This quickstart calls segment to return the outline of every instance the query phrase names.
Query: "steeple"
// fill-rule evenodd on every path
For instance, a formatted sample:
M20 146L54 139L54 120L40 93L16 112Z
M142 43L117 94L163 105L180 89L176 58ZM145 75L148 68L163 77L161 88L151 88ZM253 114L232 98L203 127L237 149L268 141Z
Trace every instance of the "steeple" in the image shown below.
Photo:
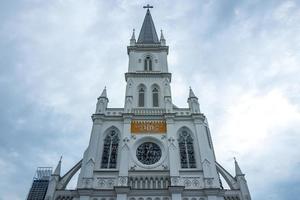
M60 176L61 170L61 164L62 156L61 156L57 166L54 172L53 171L53 175Z
M236 159L237 158L234 158L235 166L235 172L236 176L244 176L244 175L241 170Z
M105 87L102 92L99 98L107 98L107 96L106 87Z
M139 35L137 43L140 44L158 44L160 43L158 38L157 34L151 14L149 8L154 8L148 4L149 5L143 7L148 9L147 10L142 27Z

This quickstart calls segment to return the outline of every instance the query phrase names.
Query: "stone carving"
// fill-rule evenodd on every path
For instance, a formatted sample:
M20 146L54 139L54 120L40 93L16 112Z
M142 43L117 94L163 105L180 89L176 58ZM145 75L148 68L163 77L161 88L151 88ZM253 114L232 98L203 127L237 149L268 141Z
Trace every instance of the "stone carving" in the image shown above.
M200 187L200 181L196 179L195 178L192 182L193 187L198 188Z
M174 145L175 139L173 137L169 137L168 140L171 145Z
M128 177L126 176L119 176L118 181L118 186L127 186L128 184Z
M205 178L204 181L205 182L205 186L206 188L210 188L213 187L213 178Z
M185 187L189 188L191 185L191 181L189 179L185 179L184 184Z
M93 178L83 178L82 181L84 188L92 188Z
M134 165L130 167L130 170L136 170L134 169L138 166Z
M202 186L201 182L202 184L201 180L203 180L199 177L182 177L183 183L185 187L185 188L190 189L199 189L203 188L203 184Z
M116 181L114 177L102 177L100 178L101 177L97 178L97 188L104 189L104 188L107 189L111 189L114 188L112 187L116 185L115 183Z
M136 138L136 136L135 135L131 135L131 138L135 140Z
M172 176L171 179L171 186L179 186L180 184L180 177L174 176Z
M168 169L168 165L164 165L163 163L162 167L165 169Z
M131 140L127 137L125 137L123 140L124 143L127 143Z

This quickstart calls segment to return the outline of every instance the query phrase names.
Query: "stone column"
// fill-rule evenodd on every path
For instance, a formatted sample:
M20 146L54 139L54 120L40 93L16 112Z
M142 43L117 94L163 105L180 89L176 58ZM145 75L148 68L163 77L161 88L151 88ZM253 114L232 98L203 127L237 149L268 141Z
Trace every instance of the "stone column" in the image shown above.
M123 116L124 121L123 132L123 133L121 137L121 142L120 149L121 147L120 156L119 175L118 182L118 186L127 186L128 182L128 173L130 154L129 144L131 137L131 118L132 116L128 114L127 116L127 114Z
M166 117L167 129L168 147L169 165L171 181L171 186L177 186L180 184L179 169L178 149L178 146L176 138L177 138L174 123L174 116L173 114L169 114L164 117Z
M182 193L184 189L184 186L171 186L169 187L169 191L171 198L171 200L181 200L182 198Z
M86 187L86 180L88 179L90 183L90 188L93 184L92 181L93 175L93 171L95 167L95 163L100 163L97 160L99 152L99 146L100 138L102 135L102 117L98 115L94 115L92 116L93 122L93 124L90 138L89 145L85 152L84 153L83 158L82 165L78 179L77 186L78 188L82 188Z
M194 120L194 124L196 132L196 136L198 144L200 151L201 163L203 167L204 179L204 187L207 188L220 188L219 177L217 173L214 154L213 150L210 146L209 144L209 140L207 137L206 130L203 121L204 116L200 114L197 114L193 115Z
M117 200L127 200L127 194L129 193L130 189L130 187L117 186L115 187L114 188L117 195Z

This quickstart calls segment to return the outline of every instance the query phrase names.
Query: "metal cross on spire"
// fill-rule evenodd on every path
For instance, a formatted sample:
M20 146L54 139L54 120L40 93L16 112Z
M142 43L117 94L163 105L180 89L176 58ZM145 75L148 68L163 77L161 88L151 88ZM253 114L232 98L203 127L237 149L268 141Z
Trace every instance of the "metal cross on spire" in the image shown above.
M147 8L149 11L149 8L153 8L153 6L150 6L148 3L145 7L144 5L143 8Z

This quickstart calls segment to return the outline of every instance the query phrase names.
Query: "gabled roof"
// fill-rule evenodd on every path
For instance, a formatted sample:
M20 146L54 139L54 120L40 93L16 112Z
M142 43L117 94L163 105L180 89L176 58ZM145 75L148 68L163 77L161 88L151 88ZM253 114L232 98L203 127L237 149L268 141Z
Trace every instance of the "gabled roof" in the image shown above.
M159 43L158 37L157 34L151 14L149 9L147 9L147 10L142 27L139 35L137 43L144 44L154 44Z

